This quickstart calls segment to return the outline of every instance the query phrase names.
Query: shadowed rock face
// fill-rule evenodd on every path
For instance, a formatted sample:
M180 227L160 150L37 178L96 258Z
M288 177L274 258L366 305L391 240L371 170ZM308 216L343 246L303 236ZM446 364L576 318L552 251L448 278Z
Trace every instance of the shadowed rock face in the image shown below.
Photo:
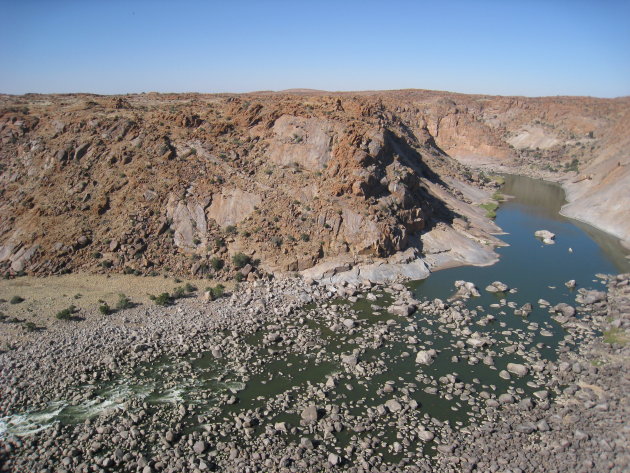
M129 268L145 273L167 268L180 274L203 271L217 258L226 263L217 276L232 277L237 269L230 264L231 255L239 251L261 261L261 269L272 271L300 271L321 267L328 277L341 277L339 267L365 266L347 277L425 273L430 268L459 264L487 264L495 260L492 248L501 243L490 234L499 231L478 207L494 188L451 157L476 164L481 157L511 169L539 169L551 163L565 179L570 203L565 212L628 237L627 196L619 194L626 181L628 130L622 124L630 103L628 99L483 97L425 91L394 91L390 92L215 95L168 95L148 94L114 97L79 95L0 97L0 270L50 275L67 271L122 271ZM576 158L580 171L564 169Z

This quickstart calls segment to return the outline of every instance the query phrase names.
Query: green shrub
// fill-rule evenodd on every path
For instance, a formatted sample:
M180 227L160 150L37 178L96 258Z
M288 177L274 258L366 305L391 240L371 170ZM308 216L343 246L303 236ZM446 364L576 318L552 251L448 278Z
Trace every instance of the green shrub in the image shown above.
M227 225L229 226L225 227L225 232L230 235L236 234L237 232L237 227L234 225Z
M221 259L217 257L213 257L210 261L210 264L215 271L217 271L221 270L224 266L224 261Z
M225 287L221 284L216 284L218 285L210 289L210 291L214 299L217 299L223 296L225 292Z
M486 211L486 217L489 218L495 218L496 216L496 211L499 206L496 202L490 202L482 204L481 203L480 207L485 209Z
M243 267L250 263L251 259L249 256L240 252L233 255L232 259L233 265L238 269L244 268Z
M308 242L310 240L310 236L308 234L304 233L303 232L300 236L300 239L305 242Z
M153 296L153 299L156 305L161 306L167 306L171 304L172 304L172 299L170 294L166 292L165 292L163 293L162 293L157 296Z
M69 320L73 317L72 316L76 310L76 306L72 305L71 306L58 312L57 311L56 317L57 319L62 320Z
M185 288L181 286L179 286L174 289L172 297L175 299L177 299L181 298L185 296L186 292Z
M19 296L13 296L10 300L10 304L18 304L24 301L25 299Z
M105 260L100 263L100 264L103 268L107 269L112 267L113 266L113 262L109 260Z
M111 309L108 304L107 305L106 303L99 306L99 312L104 315L108 315L111 313Z
M197 291L197 287L196 287L190 283L186 283L186 284L184 287L185 291L189 293L191 293Z
M36 324L33 322L26 322L23 326L26 331L28 332L32 332L36 330Z
M505 200L505 197L500 192L496 192L490 197L494 200L498 202Z
M244 280L245 276L241 272L237 272L234 279L238 282L240 282Z
M117 302L116 307L117 310L124 310L132 307L132 305L133 305L131 301L125 294L121 293Z
M102 254L101 253L97 251L92 254L93 258L98 259L102 258Z
M569 163L565 163L564 165L565 171L572 171L576 173L580 172L579 171L579 159L575 158Z

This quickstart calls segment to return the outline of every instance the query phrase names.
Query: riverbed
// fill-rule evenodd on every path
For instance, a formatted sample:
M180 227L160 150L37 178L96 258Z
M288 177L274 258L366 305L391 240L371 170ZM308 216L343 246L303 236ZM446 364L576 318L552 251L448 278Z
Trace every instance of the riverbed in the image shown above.
M497 210L497 224L506 232L498 263L488 267L463 267L436 272L426 280L385 287L341 288L307 288L301 303L286 311L281 294L277 296L277 305L269 294L282 289L277 286L243 290L229 300L241 316L206 329L201 327L205 306L193 302L161 311L136 308L127 315L120 314L121 336L132 337L129 352L110 351L107 362L86 367L84 375L55 389L40 388L37 399L17 402L0 420L0 435L33 438L52 430L78 437L100 427L117 426L131 417L138 433L132 436L139 452L124 460L115 447L104 442L91 456L112 466L128 461L150 465L149 457L171 461L169 453L161 453L164 444L192 450L190 461L203 470L213 464L223 468L283 461L283 451L299 449L301 461L328 462L329 466L374 465L419 465L428 468L448 433L480 424L502 405L522 402L549 403L563 391L551 368L561 354L576 351L582 341L598 335L597 330L579 321L580 314L563 321L558 303L574 307L580 289L603 289L603 274L629 271L630 265L613 237L558 215L564 197L560 187L526 178L507 176L502 192L510 198ZM555 243L549 246L533 236L541 228L556 233ZM77 348L91 335L106 328L95 323L95 328L77 332ZM170 327L156 338L155 317L168 317ZM471 282L479 294L458 292L455 281ZM491 293L485 289L497 280L508 287ZM78 450L90 452L90 440L84 440ZM126 326L143 327L130 334ZM408 313L395 308L413 307ZM76 463L70 454L69 465Z

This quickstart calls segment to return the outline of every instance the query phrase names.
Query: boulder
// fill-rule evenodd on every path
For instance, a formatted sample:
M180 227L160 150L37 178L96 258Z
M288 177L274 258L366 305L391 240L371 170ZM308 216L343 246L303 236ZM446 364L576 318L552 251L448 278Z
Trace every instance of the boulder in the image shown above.
M317 422L318 418L318 411L316 406L314 405L310 405L303 409L301 413L301 419L307 424L311 424Z
M529 371L527 367L525 365L513 363L508 363L507 367L507 371L520 377L527 375Z
M554 240L556 236L555 234L547 230L539 230L535 232L535 236L538 238L542 239L543 243L548 244L554 244L555 242Z
M436 351L432 349L433 350L422 350L417 353L416 358L416 363L427 365L433 364L433 360L436 355Z
M385 406L390 412L394 413L399 411L402 409L402 405L396 400L395 399L391 399L387 401L386 400Z

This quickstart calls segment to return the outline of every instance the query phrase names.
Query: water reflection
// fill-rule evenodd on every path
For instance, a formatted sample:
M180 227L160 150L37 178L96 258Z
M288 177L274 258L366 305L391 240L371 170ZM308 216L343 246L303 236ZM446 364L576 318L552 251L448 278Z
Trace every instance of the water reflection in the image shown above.
M506 231L512 233L510 229L504 227L504 223L512 221L511 213L516 213L517 217L531 221L533 217L540 217L549 221L572 225L578 228L581 232L570 232L571 236L577 236L577 242L581 248L582 243L591 244L585 240L591 239L599 248L604 259L610 263L616 272L625 272L630 271L630 261L626 257L628 251L622 246L617 238L588 224L562 216L559 212L566 201L563 189L557 184L521 176L506 175L502 193L515 197L502 205L496 222ZM555 229L567 231L568 227L563 225ZM547 222L542 221L541 225ZM552 228L548 229L555 232ZM574 251L578 249L574 247Z

